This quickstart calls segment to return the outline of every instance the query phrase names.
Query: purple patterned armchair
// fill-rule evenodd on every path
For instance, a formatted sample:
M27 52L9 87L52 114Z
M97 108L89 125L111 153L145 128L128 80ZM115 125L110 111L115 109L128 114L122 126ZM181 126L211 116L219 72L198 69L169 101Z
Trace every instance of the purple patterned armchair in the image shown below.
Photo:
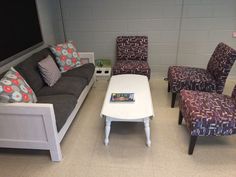
M192 154L194 149L195 144L198 136L218 136L231 135L236 133L236 84L231 96L223 95L222 94L205 92L186 90L180 90L180 98L179 105L180 109L179 118L179 124L181 124L183 117L185 121L190 134L190 142L189 147L188 154Z
M189 67L183 66L170 66L168 70L168 92L172 92L172 99L171 106L173 109L177 93L179 93L181 89L192 90L196 90L200 91L221 93L223 92L224 86L228 75L235 61L236 57L236 50L235 50L223 43L219 43L216 48L211 57L206 69Z
M118 36L116 41L117 45L117 60L115 64L112 69L112 73L113 75L124 74L135 74L146 75L150 80L150 68L147 61L148 57L148 37L146 36Z

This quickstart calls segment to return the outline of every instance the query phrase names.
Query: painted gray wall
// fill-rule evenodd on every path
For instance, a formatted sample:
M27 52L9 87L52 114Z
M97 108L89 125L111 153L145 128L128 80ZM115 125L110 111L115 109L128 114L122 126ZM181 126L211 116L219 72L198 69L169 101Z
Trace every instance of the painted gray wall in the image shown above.
M236 48L236 39L232 37L232 32L236 30L236 0L144 0L81 0L62 0L63 17L66 29L66 35L68 40L74 40L77 44L80 51L95 51L95 58L109 58L115 61L115 40L118 35L147 35L149 38L149 62L153 72L158 72L163 76L166 74L168 66L176 64L183 65L188 65L200 67L205 67L213 50L219 42L223 41L235 48ZM233 75L236 75L235 65Z
M53 44L61 43L65 41L64 36L61 13L59 0L43 0L44 2L43 4L41 1L41 0L36 0L44 6L49 6L44 9L40 9L39 12L43 14L43 11L46 9L47 13L48 14L42 15L42 20L47 23L45 24L50 28L45 28L45 32L47 33L51 31L49 30L53 30L51 34L50 32L50 35L54 36L54 40L49 42L49 43L51 42ZM44 35L47 36L47 34ZM49 19L51 20L46 20ZM46 37L49 38L51 37Z
M205 67L213 51L218 43L222 41L236 49L236 38L232 38L232 32L236 30L236 0L184 0L183 15L180 34L180 38L178 52L178 57L177 64L184 65L191 65L199 67ZM236 62L230 74L236 76Z
M41 28L42 33L44 41L46 44L50 44L54 43L56 39L55 40L54 30L55 30L53 25L54 17L52 10L52 1L54 0L37 0L37 6L38 12Z

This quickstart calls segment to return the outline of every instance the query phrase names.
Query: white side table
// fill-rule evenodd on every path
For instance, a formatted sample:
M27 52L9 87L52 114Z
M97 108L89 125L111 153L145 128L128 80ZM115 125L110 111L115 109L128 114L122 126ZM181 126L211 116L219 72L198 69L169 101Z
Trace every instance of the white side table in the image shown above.
M95 61L96 69L95 67L95 72L97 80L102 79L109 80L111 75L111 60L109 59L96 59Z
M99 79L105 79L109 80L111 75L111 67L96 67L95 70L96 78Z

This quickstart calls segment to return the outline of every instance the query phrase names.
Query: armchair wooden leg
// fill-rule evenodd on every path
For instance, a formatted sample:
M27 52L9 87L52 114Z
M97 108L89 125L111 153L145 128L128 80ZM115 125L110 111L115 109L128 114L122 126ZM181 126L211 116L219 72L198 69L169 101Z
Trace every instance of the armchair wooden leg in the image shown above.
M172 93L172 99L171 104L171 108L174 108L176 98L177 94L178 93Z
M181 125L182 123L183 117L181 111L179 111L179 117L178 124Z
M197 136L190 136L190 142L188 152L189 155L192 155L193 153L194 148L197 140Z
M168 87L167 91L170 92L170 85L168 81Z

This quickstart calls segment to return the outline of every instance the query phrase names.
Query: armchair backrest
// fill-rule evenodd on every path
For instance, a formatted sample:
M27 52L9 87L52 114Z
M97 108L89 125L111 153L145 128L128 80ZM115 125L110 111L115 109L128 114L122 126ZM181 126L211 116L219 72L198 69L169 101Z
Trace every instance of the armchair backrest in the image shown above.
M229 73L235 61L236 57L236 50L235 50L222 42L218 44L213 53L211 57L207 66L207 70L214 78L216 82L216 92L221 94L223 91L226 80Z
M147 61L148 57L148 37L146 36L118 36L116 41L117 45L117 60L138 60Z

